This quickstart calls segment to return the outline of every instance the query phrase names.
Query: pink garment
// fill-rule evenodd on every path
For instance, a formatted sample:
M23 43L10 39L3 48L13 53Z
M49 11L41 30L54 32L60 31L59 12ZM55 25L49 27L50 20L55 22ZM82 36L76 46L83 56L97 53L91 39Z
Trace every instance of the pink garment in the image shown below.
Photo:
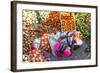
M57 41L58 42L55 42L53 50L55 54L55 56L60 57L58 56L65 57L69 57L72 53L70 49L70 47L65 47L65 50L63 52L59 52L58 49L60 45L61 44Z

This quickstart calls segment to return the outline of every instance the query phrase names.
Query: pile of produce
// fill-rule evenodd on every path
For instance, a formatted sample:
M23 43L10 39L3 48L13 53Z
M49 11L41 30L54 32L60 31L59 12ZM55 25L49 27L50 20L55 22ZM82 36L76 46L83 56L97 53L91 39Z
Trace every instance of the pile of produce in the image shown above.
M91 14L89 13L75 13L75 17L76 29L77 30L81 32L85 39L88 38L90 38L91 34L90 36L91 32L91 20L90 22L91 18Z
M62 11L60 20L61 22L61 30L62 32L71 31L75 29L74 17L74 13L67 12L63 12Z
M31 62L42 62L47 61L46 57L44 55L41 51L40 49L32 48L29 52L30 63Z
M44 33L43 36L40 37L40 42L41 46L40 44L41 47L40 48L45 50L46 51L50 52L48 51L50 51L50 46L48 40L48 36L49 34L48 33Z

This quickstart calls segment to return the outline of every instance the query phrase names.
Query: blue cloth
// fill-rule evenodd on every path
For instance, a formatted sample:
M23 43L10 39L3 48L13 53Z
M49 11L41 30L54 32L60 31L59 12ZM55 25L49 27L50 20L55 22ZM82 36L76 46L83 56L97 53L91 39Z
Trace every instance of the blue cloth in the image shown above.
M68 45L70 48L72 44L71 37L67 36L66 40L68 44Z

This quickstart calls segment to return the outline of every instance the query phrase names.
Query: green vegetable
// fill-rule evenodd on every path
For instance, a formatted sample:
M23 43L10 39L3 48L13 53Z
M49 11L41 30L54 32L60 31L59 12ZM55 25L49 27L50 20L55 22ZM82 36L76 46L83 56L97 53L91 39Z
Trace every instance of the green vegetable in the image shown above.
M91 34L91 21L90 23L91 18L90 20L91 14L89 13L75 13L75 18L76 30L80 31L83 35L85 39L86 38L89 38Z

